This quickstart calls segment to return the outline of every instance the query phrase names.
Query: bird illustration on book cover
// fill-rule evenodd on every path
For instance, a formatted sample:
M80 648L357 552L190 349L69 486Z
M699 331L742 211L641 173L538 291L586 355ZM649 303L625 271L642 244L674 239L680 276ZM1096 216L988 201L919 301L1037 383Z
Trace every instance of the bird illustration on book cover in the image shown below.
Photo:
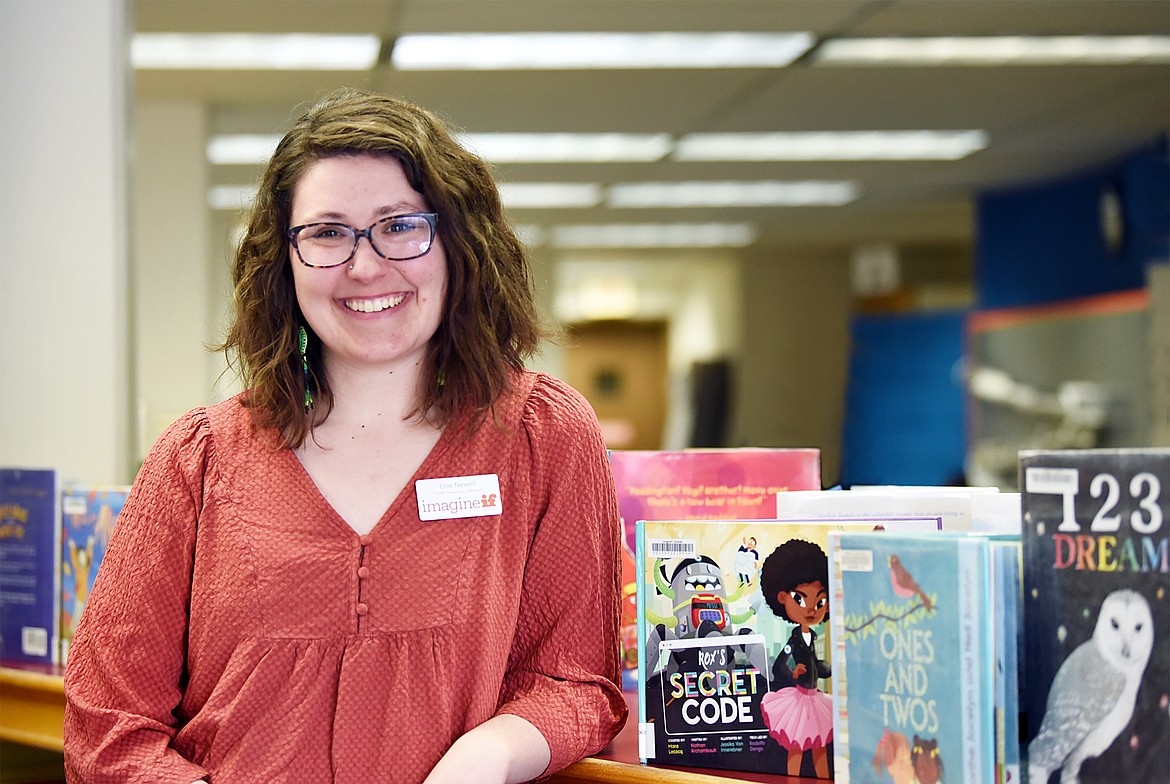
M1078 783L1081 766L1087 758L1099 756L1111 746L1132 720L1138 691L1153 648L1154 628L1149 604L1141 594L1129 589L1122 589L1109 594L1102 603L1092 637L1076 647L1060 666L1048 694L1047 705L1038 733L1029 748L1029 779L1032 784L1045 784L1053 771L1060 771L1061 784Z

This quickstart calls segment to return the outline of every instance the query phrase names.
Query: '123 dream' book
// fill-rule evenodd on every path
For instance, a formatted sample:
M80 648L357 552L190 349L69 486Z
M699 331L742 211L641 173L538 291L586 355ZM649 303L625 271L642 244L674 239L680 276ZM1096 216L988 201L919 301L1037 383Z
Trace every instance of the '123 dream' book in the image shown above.
M1019 464L1023 519L1025 652L1022 690L1026 720L1024 757L1029 784L1143 782L1170 782L1170 557L1167 530L1170 513L1170 449L1022 451Z

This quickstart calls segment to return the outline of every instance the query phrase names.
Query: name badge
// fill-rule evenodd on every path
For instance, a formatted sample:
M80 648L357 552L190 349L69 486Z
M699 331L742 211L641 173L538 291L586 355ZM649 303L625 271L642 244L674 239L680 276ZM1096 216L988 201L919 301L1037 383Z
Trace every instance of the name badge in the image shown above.
M424 521L500 515L502 511L498 474L484 474L480 475L417 480L415 484L420 520Z

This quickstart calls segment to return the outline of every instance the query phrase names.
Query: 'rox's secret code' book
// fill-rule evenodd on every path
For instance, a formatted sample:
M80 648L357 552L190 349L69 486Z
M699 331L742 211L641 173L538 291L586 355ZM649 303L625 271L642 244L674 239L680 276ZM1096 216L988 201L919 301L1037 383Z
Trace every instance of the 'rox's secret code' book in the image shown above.
M1170 449L1022 451L1019 464L1023 516L1025 653L1022 692L1025 712L1024 759L1030 784L1170 781L1170 555L1168 533L1170 508Z

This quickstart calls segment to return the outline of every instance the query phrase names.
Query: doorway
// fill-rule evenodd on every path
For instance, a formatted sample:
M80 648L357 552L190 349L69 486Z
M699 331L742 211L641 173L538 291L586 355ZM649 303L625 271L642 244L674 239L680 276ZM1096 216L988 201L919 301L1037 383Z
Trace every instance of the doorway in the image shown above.
M570 342L565 356L567 381L584 395L593 407L601 424L607 447L614 449L661 449L667 410L667 326L665 321L623 321L588 322L569 325Z

